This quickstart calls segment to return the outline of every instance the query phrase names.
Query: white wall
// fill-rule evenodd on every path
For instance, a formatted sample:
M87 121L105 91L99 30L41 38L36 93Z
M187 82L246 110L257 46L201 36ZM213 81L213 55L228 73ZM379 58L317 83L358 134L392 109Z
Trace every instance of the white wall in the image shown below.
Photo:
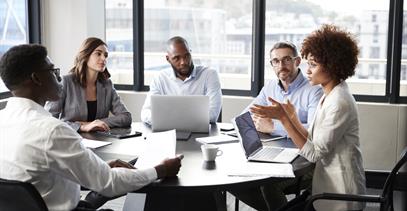
M98 37L104 40L105 36L104 27L105 23L104 8L104 0L44 0L42 3L42 43L47 47L49 55L57 67L60 67L63 74L68 72L73 65L74 58L82 42L88 37L93 36Z

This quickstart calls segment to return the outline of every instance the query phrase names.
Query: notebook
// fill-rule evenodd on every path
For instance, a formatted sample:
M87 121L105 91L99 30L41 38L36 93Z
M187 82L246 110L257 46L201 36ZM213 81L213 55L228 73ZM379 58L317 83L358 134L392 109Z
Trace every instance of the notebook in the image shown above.
M102 135L111 137L121 139L140 136L143 134L140 132L136 131L130 127L128 128L113 128L108 131L97 131L97 133Z
M219 134L221 135L213 136L203 137L199 137L195 139L196 141L201 143L204 144L218 144L229 143L238 142L238 141L237 137L235 137L223 134Z
M240 142L245 153L246 157L249 161L271 162L284 163L289 163L293 161L298 155L298 149L294 148L275 147L269 146L263 146L260 138L249 112L247 112L231 120L234 125Z
M182 96L158 95L151 95L151 115L152 129L154 132L159 131L163 131L175 129L178 131L209 133L209 96L200 96L196 95Z

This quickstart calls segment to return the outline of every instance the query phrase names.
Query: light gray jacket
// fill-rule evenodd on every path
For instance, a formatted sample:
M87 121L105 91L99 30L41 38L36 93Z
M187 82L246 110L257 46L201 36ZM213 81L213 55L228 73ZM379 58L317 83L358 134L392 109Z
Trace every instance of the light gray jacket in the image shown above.
M85 90L74 78L74 74L70 74L63 76L62 82L63 86L63 94L59 101L47 102L44 108L49 111L54 117L58 118L67 123L76 131L78 131L80 127L80 123L77 121L87 121L87 117L88 113L87 108L87 104ZM107 123L109 127L127 127L131 125L132 121L131 115L125 106L121 101L110 79L103 82L97 81L97 107L96 118ZM110 111L113 115L109 117L109 113Z

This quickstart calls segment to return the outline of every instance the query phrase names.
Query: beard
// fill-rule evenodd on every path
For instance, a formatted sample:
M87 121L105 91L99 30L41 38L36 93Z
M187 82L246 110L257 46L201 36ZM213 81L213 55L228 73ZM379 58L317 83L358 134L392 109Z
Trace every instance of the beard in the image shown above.
M194 67L194 65L192 61L191 60L191 64L190 65L185 67L186 68L177 68L173 65L171 63L171 66L176 73L176 74L184 77L188 77L191 74Z
M277 75L280 80L284 80L288 78L292 74L291 71L286 68L284 68L278 71Z

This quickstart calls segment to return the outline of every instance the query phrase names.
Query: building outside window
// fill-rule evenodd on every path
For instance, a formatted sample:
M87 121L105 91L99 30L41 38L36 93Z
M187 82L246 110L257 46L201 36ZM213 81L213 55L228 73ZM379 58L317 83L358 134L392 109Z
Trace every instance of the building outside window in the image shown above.
M407 14L406 10L407 10L406 2L404 2L403 23L402 42L402 54L400 74L400 96L405 97L407 96Z
M27 26L27 0L18 0L10 1L2 0L0 3L0 58L11 47L19 44L28 43ZM0 93L9 91L8 90L0 78Z
M252 0L243 0L238 2L230 0L221 0L193 1L189 0L179 1L149 0L144 2L144 83L148 86L153 76L163 69L170 67L165 58L166 52L166 41L173 36L182 36L189 42L194 64L208 66L218 71L223 89L229 89L250 90L252 24ZM106 0L106 36L112 57L108 64L113 76L113 81L118 84L133 84L132 28L119 26L112 20L123 19L131 23L132 0ZM116 46L126 46L119 48Z
M355 34L358 41L360 50L359 61L355 76L347 80L353 94L372 95L385 95L386 77L387 37L389 9L389 0L365 0L355 1L351 0L337 1L312 0L306 1L282 0L271 0L266 2L267 6L266 15L266 36L265 61L269 60L269 51L275 42L287 40L293 42L300 50L303 39L310 33L325 23L338 25L346 30ZM269 80L276 77L269 64L265 62L265 83ZM304 73L307 67L304 60L300 67ZM369 57L364 57L361 55L369 55ZM369 52L364 52L367 50L372 50ZM370 75L373 71L375 75Z
M228 0L181 0L177 1L165 0L150 0L144 2L144 85L148 86L153 76L163 69L170 67L165 58L165 43L168 38L178 35L184 37L189 41L195 63L210 66L220 73L222 89L243 90L250 90L253 28L253 2L249 0L236 1ZM364 95L385 96L386 92L387 52L389 13L390 0L362 0L358 1L350 0L335 1L315 0L302 1L290 0L267 0L265 18L265 44L264 83L276 76L268 63L270 47L276 42L288 40L296 44L299 50L304 37L325 23L333 23L356 35L360 49L359 62L355 76L347 80L353 94ZM115 84L133 84L133 63L132 0L106 0L106 36L111 54L109 65ZM402 60L400 93L406 93L405 66L407 62ZM302 61L300 68L306 72L306 61ZM405 39L407 32L403 30L403 43L407 43Z

